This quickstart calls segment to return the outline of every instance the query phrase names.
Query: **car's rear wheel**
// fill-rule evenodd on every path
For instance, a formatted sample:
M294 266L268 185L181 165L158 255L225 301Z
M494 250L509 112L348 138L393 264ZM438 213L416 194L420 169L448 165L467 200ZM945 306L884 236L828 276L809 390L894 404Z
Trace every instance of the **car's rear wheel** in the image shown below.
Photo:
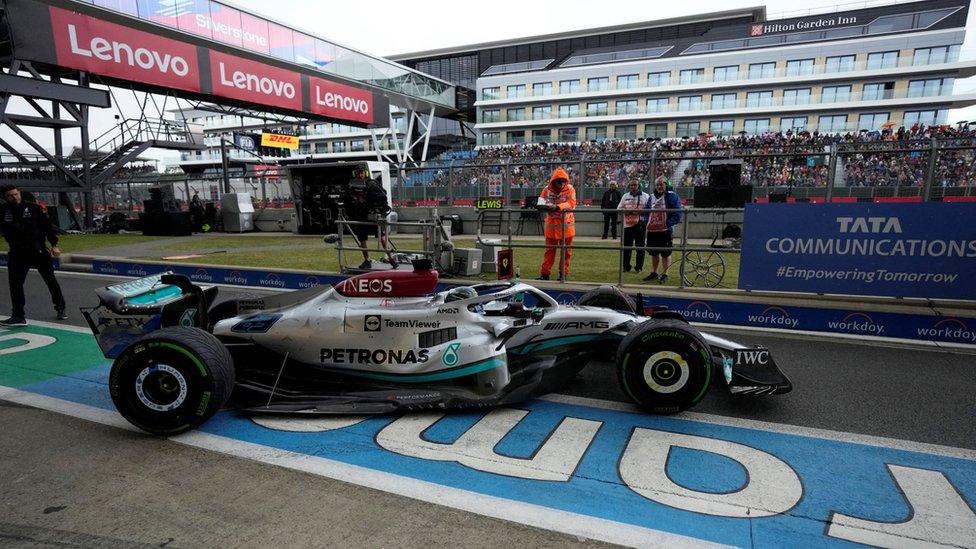
M591 306L607 308L628 313L635 313L637 309L636 305L633 299L618 288L610 285L604 285L590 290L582 295L576 304L582 306Z
M206 421L225 404L232 391L235 377L233 361L228 351L212 334L196 328L170 327L146 335L134 342L119 355L112 367L109 383L112 400L122 416L138 428L156 435L173 435L194 429Z
M691 408L703 399L711 380L711 358L709 348L697 331L686 323L675 319L651 319L638 326L622 340L618 350L618 376L622 387L629 397L643 409L656 414L672 414Z

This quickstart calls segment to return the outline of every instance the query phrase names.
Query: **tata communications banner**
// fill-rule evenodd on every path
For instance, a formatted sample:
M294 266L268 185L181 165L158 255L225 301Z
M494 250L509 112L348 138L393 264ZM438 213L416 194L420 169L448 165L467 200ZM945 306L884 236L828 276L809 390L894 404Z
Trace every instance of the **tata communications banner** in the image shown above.
M976 300L976 203L922 203L918 204L828 204L812 206L807 204L750 204L746 206L739 286L743 289L901 297L938 298Z
M252 59L244 47L236 55L189 43L192 39L175 31L116 15L104 15L105 19L31 0L7 0L14 51L17 58L65 67L119 80L161 88L186 91L212 98L222 98L301 113L321 115L344 121L369 125L386 125L389 107L388 99L369 91Z

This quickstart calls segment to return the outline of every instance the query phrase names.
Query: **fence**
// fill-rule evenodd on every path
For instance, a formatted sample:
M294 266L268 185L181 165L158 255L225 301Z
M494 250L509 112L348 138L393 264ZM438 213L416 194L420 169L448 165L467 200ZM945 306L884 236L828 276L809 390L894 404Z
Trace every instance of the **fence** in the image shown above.
M698 208L691 210L661 210L667 213L678 211L682 212L682 219L674 229L673 246L643 245L643 238L630 242L625 231L621 230L618 239L611 244L593 239L575 239L570 244L563 238L556 246L550 246L535 239L520 238L519 224L526 213L525 209L508 208L479 211L476 241L482 247L498 246L510 249L541 250L554 247L556 255L554 266L561 282L569 281L574 270L583 273L576 279L591 282L612 282L619 285L640 283L654 266L660 265L662 272L677 282L679 287L737 288L741 238L741 208ZM584 210L577 209L573 212L577 225L589 217L603 218L603 214L622 214L621 210L589 208ZM691 239L689 227L692 220L712 224L711 238ZM539 265L538 253L528 253L529 260L518 266L534 269ZM648 256L656 253L662 256L659 260L649 257L644 261L645 252ZM568 270L561 269L571 252ZM737 230L728 231L730 225ZM547 215L563 215L557 212ZM616 261L607 261L614 256ZM641 270L645 265L650 268Z

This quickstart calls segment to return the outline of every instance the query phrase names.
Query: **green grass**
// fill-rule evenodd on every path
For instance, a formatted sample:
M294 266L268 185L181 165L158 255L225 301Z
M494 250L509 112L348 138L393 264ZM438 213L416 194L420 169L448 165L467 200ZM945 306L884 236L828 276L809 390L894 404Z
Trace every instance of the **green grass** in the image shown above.
M60 247L64 253L74 253L85 252L107 247L130 245L167 239L164 237L144 236L140 234L69 234L60 236L59 243Z
M265 244L264 238L214 237L201 241L199 250L219 248L204 242L211 241L233 241L227 253L213 254L176 261L179 262L248 267L278 268L332 272L339 272L338 252L334 247L325 245L316 237L297 242L294 237L265 237L277 244L255 248L256 244ZM574 249L569 280L576 281L616 283L618 279L619 257L616 244L608 241L588 241L578 243L578 246L594 246L604 249ZM522 278L528 280L538 276L544 250L540 248L515 248L514 257ZM719 288L736 288L740 254L717 250L713 253L701 252L706 263L716 263L718 254L725 260L724 273ZM351 248L354 242L349 237L345 241L345 264L356 265L362 260L359 251ZM641 284L644 276L650 272L651 260L646 257L644 273L624 273L623 280L624 284ZM668 286L678 286L679 255L676 251L672 257L672 264L669 270ZM402 239L396 242L401 249L416 249L421 245L419 239ZM457 248L475 248L475 239L457 238L453 240ZM689 262L686 266L687 277L700 286L704 276L696 276ZM513 244L541 245L540 240L515 240ZM240 241L251 242L251 249L241 249ZM479 279L494 279L493 274L487 273ZM184 246L172 251L193 251ZM377 252L370 252L374 260L380 256ZM370 246L376 246L375 241L371 239ZM303 244L299 249L293 244ZM553 277L558 272L554 266ZM290 247L281 248L284 243Z

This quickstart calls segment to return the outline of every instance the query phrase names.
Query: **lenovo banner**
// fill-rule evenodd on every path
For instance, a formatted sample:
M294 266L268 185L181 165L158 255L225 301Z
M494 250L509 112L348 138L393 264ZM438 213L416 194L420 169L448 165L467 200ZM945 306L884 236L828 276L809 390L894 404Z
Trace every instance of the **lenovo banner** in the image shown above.
M971 227L976 215L976 204L921 203L917 204L750 204L746 206L739 285L742 289L900 297L976 300L976 234Z
M374 120L374 105L373 94L368 91L310 76L311 111L317 114L371 124Z
M209 51L213 95L247 102L286 108L298 111L303 111L301 77L299 73L279 68L215 51Z
M152 85L200 92L200 75L197 60L197 47L190 44L159 37L152 34L55 7L50 7L50 16L57 61L59 65L100 75L140 82Z

